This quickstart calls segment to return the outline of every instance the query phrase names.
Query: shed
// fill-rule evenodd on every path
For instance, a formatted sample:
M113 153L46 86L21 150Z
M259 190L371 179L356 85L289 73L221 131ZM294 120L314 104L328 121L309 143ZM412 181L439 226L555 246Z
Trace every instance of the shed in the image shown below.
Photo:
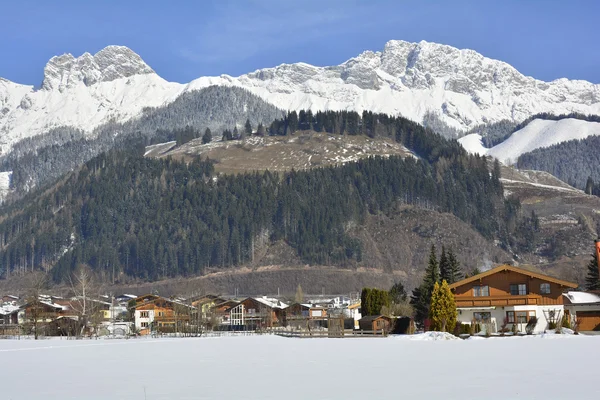
M389 332L392 324L392 318L382 315L373 315L371 316L366 316L362 318L358 321L359 323L360 330L367 331L384 331Z

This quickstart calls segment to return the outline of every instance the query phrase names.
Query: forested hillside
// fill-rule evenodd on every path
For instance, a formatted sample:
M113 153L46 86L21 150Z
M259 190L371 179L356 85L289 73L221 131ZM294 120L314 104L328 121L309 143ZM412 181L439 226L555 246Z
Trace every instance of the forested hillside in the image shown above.
M12 186L17 192L12 196L18 198L32 188L44 185L75 169L99 154L115 147L122 147L133 138L137 138L148 144L153 142L171 140L168 133L187 128L204 131L207 127L216 130L243 124L247 119L255 126L261 122L267 123L283 115L282 111L244 90L236 87L212 87L186 93L172 103L162 107L144 109L143 113L139 118L123 123L109 123L96 128L92 134L68 127L60 127L52 129L48 133L23 140L15 145L10 153L0 158L0 169L4 171L13 171Z
M211 162L196 160L187 164L167 159L150 159L142 157L143 145L108 152L98 156L48 190L30 195L21 203L4 209L0 218L0 276L4 277L41 267L51 271L56 281L62 281L79 262L88 264L108 281L134 277L151 280L167 277L200 274L207 269L240 265L252 260L257 247L280 240L289 244L303 261L312 265L361 265L363 244L347 233L348 226L361 224L367 214L384 214L399 203L454 214L488 238L506 238L517 217L518 202L504 202L498 167L490 171L484 158L469 155L454 141L449 141L403 118L388 118L388 124L379 124L383 117L367 113L357 120L368 135L387 132L421 156L418 160L411 157L370 158L338 167L331 167L277 174L268 172L233 175L215 174ZM346 113L325 114L323 126L332 121L354 121L354 116ZM291 124L288 116L271 126ZM298 127L306 118L298 114Z
M595 182L600 182L600 136L591 136L582 140L573 140L557 144L550 147L537 149L533 151L520 156L517 163L518 168L535 170L546 171L575 187L585 190L589 177Z

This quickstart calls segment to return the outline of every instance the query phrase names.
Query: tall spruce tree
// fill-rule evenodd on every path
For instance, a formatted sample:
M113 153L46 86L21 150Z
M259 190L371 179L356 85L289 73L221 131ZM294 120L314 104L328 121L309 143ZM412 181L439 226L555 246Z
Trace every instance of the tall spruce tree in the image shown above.
M245 123L245 127L244 127L246 135L251 135L252 133L252 126L248 118Z
M422 324L429 315L429 310L431 302L431 298L434 286L440 280L439 267L436 254L436 249L434 245L432 245L428 262L428 265L421 285L413 291L411 298L411 303L415 310L415 319L417 323Z
M454 296L451 291L447 282L443 280L441 285L437 282L435 283L431 299L430 310L429 316L431 320L431 329L436 331L451 332L454 330L457 320L457 311Z
M448 284L452 284L462 279L463 277L463 273L461 268L460 263L457 259L451 247L447 254L448 262L450 271L447 278L445 278Z
M600 271L598 266L598 262L597 253L595 252L587 267L587 274L585 280L586 290L600 290Z
M445 248L442 244L442 248L439 263L440 279L443 280L450 281L450 275L451 271L448 257Z
M407 298L407 294L403 284L400 282L396 282L392 287L389 292L389 296L391 301L397 304L402 303L400 302L405 302Z

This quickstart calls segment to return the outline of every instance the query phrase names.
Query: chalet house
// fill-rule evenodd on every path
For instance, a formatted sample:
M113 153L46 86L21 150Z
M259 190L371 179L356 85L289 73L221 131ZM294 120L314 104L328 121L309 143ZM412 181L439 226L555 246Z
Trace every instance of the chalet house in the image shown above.
M21 306L18 318L20 324L30 322L36 321L39 323L48 323L55 319L67 311L68 307L48 300L36 300Z
M548 329L549 322L557 322L558 318L562 318L564 311L563 292L569 289L576 288L577 284L508 265L502 265L487 271L449 285L454 295L458 312L458 321L463 324L479 323L483 327L488 326L492 333L498 332L505 321L508 329L515 327L523 332L529 320L533 317L537 317L537 323L533 332L542 332Z
M386 316L380 315L376 315L372 316L365 316L359 320L359 324L360 330L367 331L380 331L389 332L392 327L392 318Z
M571 291L563 294L565 303L565 313L575 318L579 322L579 331L600 331L600 293L594 292L579 292Z
M196 307L203 317L206 317L216 305L226 302L227 300L218 296L209 294L190 299L192 306Z
M142 334L149 334L152 330L167 332L179 332L189 328L191 322L196 311L195 307L183 303L179 301L160 297L157 297L152 300L142 302L135 307L135 328Z
M18 322L18 313L20 308L16 305L7 303L3 303L5 304L0 305L0 325L16 325Z
M250 297L244 300L229 310L229 323L232 329L247 330L253 330L262 329L285 325L285 315L284 311L288 306L284 303L276 299L264 296L255 298Z
M227 300L220 303L218 303L211 307L208 312L215 317L217 324L221 325L226 326L230 325L230 314L229 312L231 309L239 304L239 302L235 300Z

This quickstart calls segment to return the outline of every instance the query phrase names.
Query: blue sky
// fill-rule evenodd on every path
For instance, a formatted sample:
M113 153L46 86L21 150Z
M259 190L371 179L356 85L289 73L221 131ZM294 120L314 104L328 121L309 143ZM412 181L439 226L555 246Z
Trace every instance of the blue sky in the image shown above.
M0 76L16 82L38 85L42 81L44 64L54 55L69 53L78 56L87 51L93 53L110 44L127 45L135 51L164 78L173 81L186 82L200 76L225 74L236 75L279 64L302 61L317 65L338 64L366 50L381 50L387 40L394 39L413 41L425 40L475 50L487 56L508 62L525 74L546 80L564 77L600 83L600 31L597 26L600 13L600 1L485 1L318 0L294 1L281 0L155 1L118 0L36 1L3 1L0 17Z

